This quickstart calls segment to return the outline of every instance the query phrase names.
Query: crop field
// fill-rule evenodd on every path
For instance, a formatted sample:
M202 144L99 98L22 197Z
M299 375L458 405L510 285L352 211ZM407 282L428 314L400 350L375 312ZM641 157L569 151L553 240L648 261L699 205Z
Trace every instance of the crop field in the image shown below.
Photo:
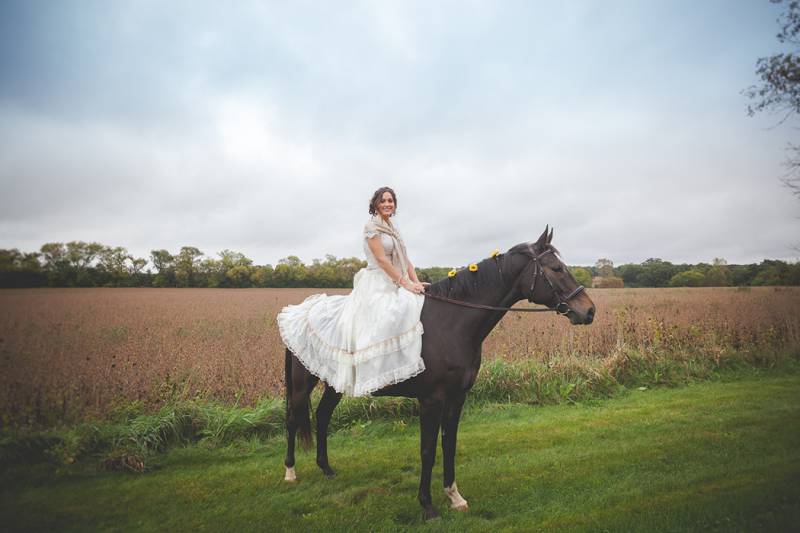
M299 302L320 289L23 289L0 291L0 405L4 424L64 422L106 412L133 401L152 406L174 396L210 398L250 405L266 395L282 395L283 349L274 316L285 305ZM566 319L550 314L508 314L484 343L484 359L533 360L550 366L576 360L611 361L625 350L653 353L694 353L720 362L732 353L786 350L797 351L800 346L800 288L595 289L588 292L599 310L591 326L570 326ZM328 294L346 294L349 290L327 290Z

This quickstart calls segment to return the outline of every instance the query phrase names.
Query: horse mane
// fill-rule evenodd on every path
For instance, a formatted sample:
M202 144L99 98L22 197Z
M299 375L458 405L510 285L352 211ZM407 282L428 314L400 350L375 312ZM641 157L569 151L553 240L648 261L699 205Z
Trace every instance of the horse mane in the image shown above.
M458 299L463 299L467 298L477 291L479 287L512 282L507 273L503 276L500 272L501 267L505 271L506 258L516 254L530 255L532 245L528 243L521 243L511 248L504 254L500 254L494 258L487 258L478 263L478 270L474 273L463 267L459 269L454 277L447 277L430 285L427 292L431 294ZM549 250L560 256L559 252L552 244L545 244L539 253Z
M431 284L427 292L433 294L451 298L462 299L471 295L480 287L502 283L498 262L504 261L503 257L498 256L498 258L487 258L477 263L479 269L475 272L471 272L465 267L458 269L455 277L447 277L437 282Z

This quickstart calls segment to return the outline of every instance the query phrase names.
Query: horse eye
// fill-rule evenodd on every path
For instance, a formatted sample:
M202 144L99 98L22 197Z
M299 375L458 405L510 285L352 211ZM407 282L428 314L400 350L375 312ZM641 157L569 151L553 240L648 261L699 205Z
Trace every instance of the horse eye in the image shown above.
M560 272L563 271L563 267L561 265L558 265L552 269L556 272Z

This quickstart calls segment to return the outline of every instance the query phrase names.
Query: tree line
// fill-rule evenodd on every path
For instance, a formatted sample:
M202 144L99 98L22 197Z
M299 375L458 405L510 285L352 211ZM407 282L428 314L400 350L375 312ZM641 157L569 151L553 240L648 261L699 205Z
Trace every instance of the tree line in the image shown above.
M366 266L366 261L354 257L342 258L326 255L324 260L314 259L311 264L305 264L297 256L289 256L278 261L276 265L256 265L242 253L224 249L214 257L207 257L196 247L184 246L175 254L163 249L152 250L148 258L137 258L124 248L80 241L46 243L36 252L21 252L17 249L0 249L0 287L9 288L37 287L209 287L213 288L284 287L351 288L355 273ZM639 264L625 264L615 267L612 261L602 258L591 266L576 266L570 267L578 282L588 287L639 287L800 285L800 263L789 263L778 260L764 260L760 264L730 265L723 259L716 259L710 264L675 264L654 257ZM435 282L446 277L450 267L417 268L420 281Z
M800 285L800 263L789 263L784 261L766 259L760 263L746 264L742 265L730 264L723 258L716 258L710 263L686 264L676 264L657 258L650 258L639 264L623 264L615 268L612 261L601 257L594 266L584 268L592 278L592 287L710 287L733 286L793 286Z
M251 259L239 252L224 250L215 257L207 257L196 247L184 246L175 254L163 249L151 251L149 258L137 258L122 247L114 247L80 241L65 243L48 243L42 246L39 252L21 252L16 249L0 249L0 287L182 287L240 288L257 287L324 287L328 288L351 287L354 274L367 263L357 258L339 258L329 255L323 260L316 259L308 266L295 256L284 257L275 265L255 265Z

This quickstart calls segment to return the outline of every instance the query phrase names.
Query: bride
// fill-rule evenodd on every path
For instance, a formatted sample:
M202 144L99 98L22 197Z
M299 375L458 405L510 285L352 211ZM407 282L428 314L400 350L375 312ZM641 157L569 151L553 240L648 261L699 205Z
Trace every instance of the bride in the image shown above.
M364 227L363 242L368 266L355 274L352 292L348 295L311 295L300 304L287 306L276 317L283 341L309 371L330 385L338 392L354 396L363 396L389 385L401 382L422 372L425 368L421 355L423 329L420 319L424 298L424 286L418 279L398 229L391 219L396 214L397 200L395 192L388 186L375 191L369 205L370 218Z

